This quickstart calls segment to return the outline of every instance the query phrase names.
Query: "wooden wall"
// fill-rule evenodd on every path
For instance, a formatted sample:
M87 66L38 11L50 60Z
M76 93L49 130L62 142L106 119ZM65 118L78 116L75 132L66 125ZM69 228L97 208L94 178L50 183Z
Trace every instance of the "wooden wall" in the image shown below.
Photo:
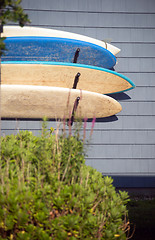
M88 150L87 164L92 166L101 172L105 175L110 175L114 177L116 185L124 186L124 183L130 187L155 187L155 1L153 0L95 0L27 0L23 0L22 5L32 21L31 26L51 28L68 31L85 35L99 39L111 39L113 45L121 48L121 52L117 56L118 63L115 68L116 71L123 74L131 79L137 86L135 89L125 93L113 95L121 104L124 110L116 116L109 118L97 120L92 138ZM19 121L8 120L2 120L2 132L5 134L15 133L19 129L27 129L33 131L36 135L42 126L40 121L21 120ZM89 136L91 125L91 121L87 125L87 136ZM51 121L48 126L56 126L56 123ZM126 176L127 181L123 181Z

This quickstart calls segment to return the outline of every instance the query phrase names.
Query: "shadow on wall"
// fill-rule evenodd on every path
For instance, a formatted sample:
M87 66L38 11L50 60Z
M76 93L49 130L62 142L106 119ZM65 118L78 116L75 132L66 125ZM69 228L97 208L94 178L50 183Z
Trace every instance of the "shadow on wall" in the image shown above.
M128 100L131 99L130 96L123 92L122 93L118 93L106 95L111 97L118 101ZM113 122L118 120L118 117L115 115L113 115L113 116L101 118L97 118L96 121L97 122ZM93 119L89 119L88 122L91 122L92 120Z
M113 116L101 118L97 118L96 121L97 122L111 122L119 120L117 119L119 118L115 115L113 115ZM92 122L93 119L88 119L88 122Z
M116 100L127 100L131 99L130 96L123 92L121 93L120 93L111 94L107 95L115 99Z

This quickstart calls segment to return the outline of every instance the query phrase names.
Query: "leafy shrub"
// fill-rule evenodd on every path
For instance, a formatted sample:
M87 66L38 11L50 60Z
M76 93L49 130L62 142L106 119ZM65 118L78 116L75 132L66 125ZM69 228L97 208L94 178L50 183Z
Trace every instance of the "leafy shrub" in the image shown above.
M49 133L44 126L41 136L34 136L31 132L23 131L16 135L10 135L1 138L0 178L0 239L19 239L23 240L36 239L36 240L43 239L47 240L50 239L73 239L107 239L111 240L116 239L126 239L126 232L129 227L129 222L126 221L127 210L126 205L128 201L128 197L126 192L116 192L112 184L112 179L108 177L103 178L101 174L94 169L85 165L84 145L77 132L72 136L53 134Z

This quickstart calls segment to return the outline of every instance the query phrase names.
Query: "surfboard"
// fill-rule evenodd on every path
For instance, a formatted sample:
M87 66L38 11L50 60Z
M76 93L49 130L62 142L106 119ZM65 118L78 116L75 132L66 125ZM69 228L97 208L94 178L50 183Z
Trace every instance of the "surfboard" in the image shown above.
M104 48L94 44L83 41L73 39L53 37L48 37L25 36L21 37L7 37L5 41L6 47L5 55L1 56L3 61L47 61L75 63L90 65L97 66L110 69L113 68L116 63L116 58L111 52Z
M121 74L110 70L92 66L84 65L69 63L45 62L15 62L2 62L1 67L1 76L2 84L32 85L49 86L63 87L68 88L73 88L76 80L78 81L76 87L78 89L90 91L105 94L109 94L122 92L127 91L135 87L134 83L129 79ZM76 75L79 73L79 77Z
M108 96L97 93L86 91L81 90L64 88L43 86L21 85L9 85L1 84L1 117L4 118L42 118L45 116L50 119L52 118L59 119L69 118L75 109L75 105L77 104L76 109L75 116L79 118L92 118L94 117L99 118L111 116L120 112L122 108L119 102Z
M51 37L64 38L78 40L94 44L99 46L108 50L113 54L115 55L120 52L120 49L113 45L100 40L79 34L53 29L42 28L36 27L31 27L23 26L25 27L13 26L4 26L3 29L2 37L6 37L33 36Z

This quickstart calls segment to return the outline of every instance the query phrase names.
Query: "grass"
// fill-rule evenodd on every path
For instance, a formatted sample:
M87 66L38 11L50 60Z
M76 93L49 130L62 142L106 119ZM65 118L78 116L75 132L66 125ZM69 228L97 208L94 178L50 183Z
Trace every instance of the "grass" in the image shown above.
M131 200L129 204L128 205L129 213L129 217L132 231L133 231L135 227L135 232L132 238L130 239L137 240L154 240L155 238L155 198L151 199L143 199L137 198L139 199L132 199L131 197Z

